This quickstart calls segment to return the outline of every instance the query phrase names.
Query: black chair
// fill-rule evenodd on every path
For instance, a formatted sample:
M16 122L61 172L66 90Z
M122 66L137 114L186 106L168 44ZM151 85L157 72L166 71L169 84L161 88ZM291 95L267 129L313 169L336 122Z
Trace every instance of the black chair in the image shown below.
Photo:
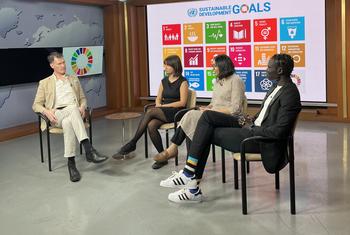
M226 174L225 157L225 149L221 147L221 154L222 172L222 183L226 183ZM243 104L243 113L247 113L248 107L248 103L246 99L244 99ZM249 162L247 162L247 173L249 173ZM216 145L212 144L213 149L213 153L215 154L215 146ZM214 154L213 157L213 162L215 162L215 156Z
M242 195L242 213L247 215L247 200L246 177L246 163L249 163L251 161L261 161L261 154L257 153L246 153L246 147L249 142L271 143L278 141L275 139L266 137L258 136L250 137L242 141L241 145L241 149L240 153L233 153L233 158L234 184L234 188L238 190L238 161L241 161L241 173ZM285 154L288 160L289 164L290 191L290 206L291 214L296 214L295 201L295 185L294 162L294 134L297 122L297 118L296 120L289 136L288 136ZM275 189L279 190L280 183L279 180L279 172L275 172Z
M43 139L42 132L46 131L47 140L48 160L49 171L52 171L51 162L51 153L50 138L50 134L63 134L63 129L57 127L51 126L49 119L44 115L41 113L37 112L38 118L38 126L40 142L41 162L44 163L43 143ZM89 129L89 136L90 142L92 145L92 123L91 119L92 115L92 109L88 108L86 110L86 116L84 120L85 127ZM43 120L46 124L46 128L42 130L42 122ZM82 146L80 143L80 154L82 154Z
M196 101L196 92L193 90L188 89L188 96L187 100L186 109L183 109L177 112L174 117L174 121L172 122L163 124L159 129L164 130L165 130L166 134L166 148L170 147L169 146L169 136L168 131L172 129L176 129L177 128L177 124L185 114L187 112L190 110L195 109ZM145 137L145 158L148 158L148 139L147 128L144 135ZM144 113L146 113L148 109L155 106L155 102L150 104L144 106ZM175 164L178 165L178 160L177 157L175 160Z

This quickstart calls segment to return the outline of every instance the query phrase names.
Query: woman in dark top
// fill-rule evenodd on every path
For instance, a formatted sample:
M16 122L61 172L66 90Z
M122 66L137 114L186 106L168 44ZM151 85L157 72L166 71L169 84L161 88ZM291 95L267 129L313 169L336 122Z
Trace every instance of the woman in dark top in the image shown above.
M136 132L133 138L119 150L118 154L125 155L135 150L137 142L144 133L147 127L152 142L159 153L164 151L161 137L157 129L164 123L173 122L176 112L186 107L188 92L188 84L186 79L182 75L182 66L180 58L176 55L170 55L164 61L164 70L166 75L162 80L157 94L155 107L150 109L143 115ZM152 168L157 168L161 167L156 165ZM163 165L168 163L166 161Z

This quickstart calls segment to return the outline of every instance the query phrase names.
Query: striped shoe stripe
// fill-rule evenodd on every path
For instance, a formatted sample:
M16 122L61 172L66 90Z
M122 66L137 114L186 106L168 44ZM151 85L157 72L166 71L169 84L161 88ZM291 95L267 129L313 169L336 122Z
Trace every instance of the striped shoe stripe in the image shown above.
M178 177L176 180L178 185L182 185Z
M189 200L190 200L185 192L184 194L183 194L186 199Z
M183 182L182 178L179 178L180 182L181 180L182 185L185 185L184 180Z

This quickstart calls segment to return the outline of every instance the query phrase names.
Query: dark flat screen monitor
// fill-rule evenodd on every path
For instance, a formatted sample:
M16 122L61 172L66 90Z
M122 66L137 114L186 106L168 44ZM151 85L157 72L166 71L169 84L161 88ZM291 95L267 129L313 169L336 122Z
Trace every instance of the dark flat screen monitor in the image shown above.
M0 86L4 86L21 84L26 83L32 83L37 82L51 75L53 72L47 60L47 57L51 52L56 51L62 53L62 48L12 48L8 49L0 49Z

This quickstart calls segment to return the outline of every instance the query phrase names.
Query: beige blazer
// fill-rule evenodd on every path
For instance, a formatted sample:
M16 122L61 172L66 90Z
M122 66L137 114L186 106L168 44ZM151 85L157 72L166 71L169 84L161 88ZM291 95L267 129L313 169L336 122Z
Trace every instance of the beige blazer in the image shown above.
M56 90L55 76L52 73L52 75L40 81L39 84L32 108L34 112L38 112L43 113L46 107L46 109L53 109L55 104ZM78 78L74 76L70 76L69 75L68 80L70 83L76 97L76 100L80 108L81 107L87 107L87 101L82 88L80 82ZM45 125L44 129L46 129ZM43 129L43 125L42 128Z

